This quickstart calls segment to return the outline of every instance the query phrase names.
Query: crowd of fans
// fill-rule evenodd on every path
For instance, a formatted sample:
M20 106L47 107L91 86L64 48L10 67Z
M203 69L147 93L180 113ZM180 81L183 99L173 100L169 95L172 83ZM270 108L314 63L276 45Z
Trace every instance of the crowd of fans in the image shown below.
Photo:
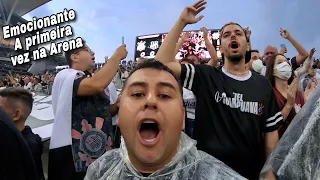
M10 70L6 77L5 76L1 77L0 82L0 87L4 88L5 87L22 87L27 90L31 92L42 92L48 94L50 94L50 88L52 85L54 81L55 75L55 73L49 73L48 71L44 73L36 75L34 75L27 73L11 73L11 71Z
M220 48L222 59L218 58L216 49L209 40L210 35L205 27L201 28L204 39L199 40L195 34L186 33L180 38L181 33L186 25L199 22L203 17L195 17L205 8L206 0L200 0L193 5L185 8L161 46L155 58L151 60L141 58L129 66L120 65L121 60L127 57L126 45L120 46L109 60L106 56L105 63L96 66L94 62L94 53L85 42L82 48L66 52L65 55L70 69L63 70L57 74L47 72L37 75L10 73L1 79L0 87L10 87L0 92L0 98L5 98L0 104L22 133L28 130L24 123L32 109L32 98L29 92L40 92L53 84L52 96L53 110L55 116L50 145L49 160L49 179L124 179L128 178L173 179L257 179L262 178L273 180L284 174L278 174L276 167L271 167L264 174L260 174L264 164L276 147L297 114L314 97L314 93L319 89L320 73L320 60L314 58L316 48L307 51L286 29L280 29L280 35L295 47L297 55L291 58L286 57L287 50L284 46L279 50L273 46L267 46L263 52L254 49L250 42L251 32L249 28L243 28L237 23L229 22L220 29ZM187 43L191 41L199 41L199 46L206 47L211 58L207 63L200 59L209 55L190 53L194 47ZM23 114L18 118L6 104L21 101L21 106L14 106ZM305 168L311 178L313 172L318 172L309 164ZM44 179L42 168L37 167L37 175ZM286 171L295 170L294 164L287 164ZM175 58L178 52L184 54L181 60ZM116 93L115 87L122 90L120 97ZM34 159L35 166L43 166L39 161ZM18 99L17 92L26 97ZM35 149L30 148L31 155ZM191 47L186 49L180 49L186 46Z

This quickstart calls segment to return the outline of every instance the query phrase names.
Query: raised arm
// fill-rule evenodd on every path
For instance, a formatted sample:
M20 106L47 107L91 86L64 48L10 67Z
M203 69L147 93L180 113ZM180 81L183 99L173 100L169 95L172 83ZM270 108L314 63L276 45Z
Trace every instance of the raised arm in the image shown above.
M251 39L251 31L249 27L249 25L246 29L245 27L245 32L247 39L247 47L248 45L247 51L253 50L252 49L251 42L250 37Z
M176 45L175 53L173 54L177 54L179 51L179 50L185 42L189 41L189 39L190 33L184 33L182 37L181 37Z
M76 92L78 96L82 96L93 95L104 91L107 86L109 85L117 71L118 68L121 60L127 57L127 52L126 47L127 46L123 45L119 47L111 58L94 76L90 78L86 78L82 79Z
M281 28L280 31L280 35L284 38L288 40L295 48L298 52L299 53L296 57L297 66L298 65L299 65L303 63L307 58L308 57L308 53L304 47L297 41L293 38L289 31L286 30Z
M181 65L177 62L175 62L175 57L176 43L178 40L181 33L187 24L193 24L198 22L204 17L202 16L196 17L201 11L205 9L205 6L204 6L207 2L204 0L199 0L199 1L194 4L195 5L185 7L180 16L173 27L169 32L166 38L160 48L155 58L161 62L166 65L174 72L177 77L180 77L181 71Z
M207 65L215 67L215 65L216 67L219 61L216 50L212 43L210 41L208 37L208 31L204 26L203 28L201 28L202 33L203 31L203 35L205 42L206 47L211 57L210 61L207 64Z
M314 47L312 50L311 48L309 55L307 59L303 64L302 68L300 70L296 70L296 73L298 77L299 77L308 72L308 71L311 67L312 61L314 60L312 60L314 52L316 51Z

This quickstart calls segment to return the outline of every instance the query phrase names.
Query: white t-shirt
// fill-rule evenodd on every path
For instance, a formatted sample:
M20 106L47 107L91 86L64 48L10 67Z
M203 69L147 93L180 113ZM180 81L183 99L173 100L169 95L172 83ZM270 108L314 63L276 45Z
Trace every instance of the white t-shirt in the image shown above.
M183 99L186 107L187 117L189 119L195 119L195 114L196 102L196 98L193 93L193 92L185 88L183 88Z
M114 83L112 82L107 86L109 87L107 87L110 94L110 104L112 104L116 103L118 97L116 88ZM116 123L118 119L118 115L116 115L112 117L112 124L115 125L116 125Z
M37 92L42 90L42 86L41 83L37 83L39 84L34 85L34 89L33 87L34 91L38 91Z
M27 85L24 85L24 89L31 90L33 85L30 81Z

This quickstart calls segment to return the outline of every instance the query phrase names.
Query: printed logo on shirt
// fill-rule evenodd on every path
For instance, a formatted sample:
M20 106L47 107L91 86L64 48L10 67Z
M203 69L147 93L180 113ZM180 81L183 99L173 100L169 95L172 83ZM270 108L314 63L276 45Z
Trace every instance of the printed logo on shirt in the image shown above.
M195 99L191 99L187 100L184 100L184 101L186 108L195 108L196 107L196 103Z
M101 129L103 125L103 121L105 121L101 118L97 117L96 120L96 127L92 129L92 125L88 124L88 120L82 120L82 129L83 133L82 134L76 130L72 128L72 138L81 140L80 141L80 148L82 152L78 152L79 156L82 161L86 161L86 165L89 166L96 159L102 155L107 151L113 149L111 148L112 142L111 137L107 137L107 136Z
M220 94L220 93L218 90L215 95L215 99L217 103L221 102L222 103L225 105L229 106L231 108L236 108L240 110L242 112L249 113L257 115L262 115L264 106L263 104L256 102L247 101L243 101L243 94L239 93L233 93L234 97L227 97L225 92L224 94L224 92Z

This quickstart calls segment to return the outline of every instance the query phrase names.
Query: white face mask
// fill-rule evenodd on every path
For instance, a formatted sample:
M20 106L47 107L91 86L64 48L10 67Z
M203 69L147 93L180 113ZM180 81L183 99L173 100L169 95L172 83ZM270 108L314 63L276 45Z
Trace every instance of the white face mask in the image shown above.
M259 59L258 59L252 62L252 69L256 72L260 73L262 68L263 68L263 62Z
M281 62L283 63L278 64L275 69L277 70L276 76L281 79L283 80L287 80L291 77L292 73L292 67L288 64L290 63L285 62Z

